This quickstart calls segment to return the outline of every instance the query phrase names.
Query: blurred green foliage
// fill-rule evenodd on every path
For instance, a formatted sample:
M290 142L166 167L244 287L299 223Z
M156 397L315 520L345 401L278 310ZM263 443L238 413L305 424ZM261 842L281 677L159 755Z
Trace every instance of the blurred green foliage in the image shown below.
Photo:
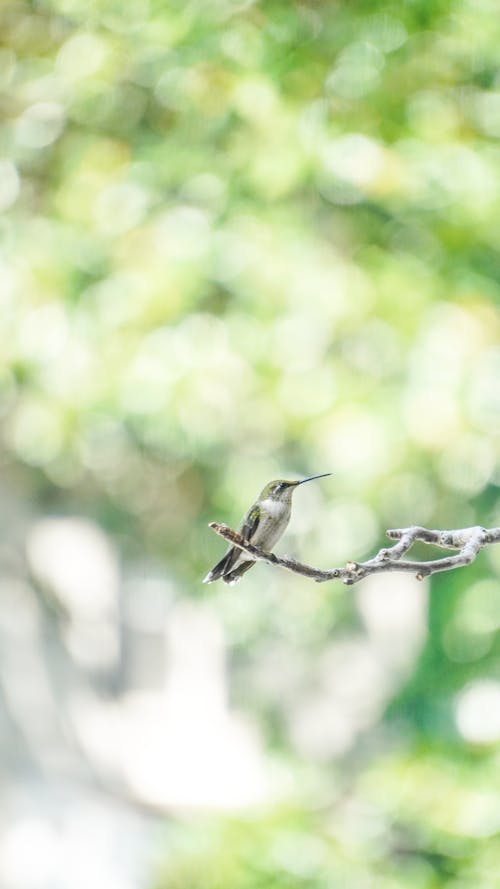
M335 478L303 493L294 510L291 547L312 563L329 565L373 551L386 528L415 523L438 527L499 524L500 348L500 89L498 4L488 0L326 3L132 0L4 0L0 8L0 282L2 479L42 510L86 514L97 519L120 544L125 560L145 555L162 563L182 597L206 594L198 582L222 548L205 525L214 517L235 524L263 484L274 476L333 471ZM422 657L379 723L344 756L315 766L332 793L319 807L299 788L303 808L247 823L217 821L180 828L158 886L197 889L372 887L499 886L498 747L457 729L456 696L482 682L495 698L499 669L499 554L491 550L465 571L433 578L427 642ZM235 699L258 715L272 749L298 768L279 692L266 697L254 675L262 656L285 648L310 671L332 638L360 625L357 601L341 589L316 588L260 565L237 591L208 591L229 636Z

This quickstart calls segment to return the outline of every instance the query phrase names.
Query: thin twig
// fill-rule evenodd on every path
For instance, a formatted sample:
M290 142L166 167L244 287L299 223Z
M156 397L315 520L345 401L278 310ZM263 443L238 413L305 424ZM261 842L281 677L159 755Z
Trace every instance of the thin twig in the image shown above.
M466 566L474 561L479 551L487 545L500 542L500 528L486 529L480 526L448 531L431 530L418 526L414 526L404 529L393 529L386 532L390 539L397 541L393 546L381 549L374 557L364 562L348 562L345 567L322 570L306 565L288 557L282 557L270 552L265 551L249 543L238 533L224 524L213 522L209 526L219 535L257 560L281 567L319 582L341 579L344 584L351 585L371 574L394 571L414 573L418 581L432 574ZM444 548L460 550L455 554L428 561L411 561L402 559L417 540Z

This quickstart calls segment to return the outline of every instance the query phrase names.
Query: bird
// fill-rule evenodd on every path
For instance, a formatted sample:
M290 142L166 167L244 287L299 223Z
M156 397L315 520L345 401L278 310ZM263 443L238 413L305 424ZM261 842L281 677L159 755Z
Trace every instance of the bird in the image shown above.
M324 473L295 481L280 479L271 481L265 485L258 498L246 514L239 529L240 535L251 544L268 551L275 545L286 529L290 520L293 492L299 486L307 482L332 475L332 473ZM233 545L218 563L208 573L202 582L209 584L219 579L230 585L234 585L256 562L248 553Z

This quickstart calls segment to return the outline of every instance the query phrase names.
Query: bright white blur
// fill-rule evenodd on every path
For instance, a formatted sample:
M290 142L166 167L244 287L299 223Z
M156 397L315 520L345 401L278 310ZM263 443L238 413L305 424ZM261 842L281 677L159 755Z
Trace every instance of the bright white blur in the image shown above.
M260 727L250 711L231 705L232 678L224 629L216 600L188 603L176 594L175 586L150 565L122 568L115 546L97 525L81 518L61 517L28 521L26 533L26 579L3 577L0 601L0 639L4 702L3 813L0 817L0 885L5 889L128 889L146 886L154 855L154 825L166 815L199 812L231 812L263 808L295 792L288 771L272 760ZM376 578L368 580L356 595L362 628L355 634L336 639L319 659L313 686L299 688L293 649L277 651L278 661L267 670L265 653L254 680L285 699L291 743L299 755L319 763L346 753L362 733L378 722L386 702L411 670L425 640L427 589L404 578ZM461 720L471 718L463 704Z

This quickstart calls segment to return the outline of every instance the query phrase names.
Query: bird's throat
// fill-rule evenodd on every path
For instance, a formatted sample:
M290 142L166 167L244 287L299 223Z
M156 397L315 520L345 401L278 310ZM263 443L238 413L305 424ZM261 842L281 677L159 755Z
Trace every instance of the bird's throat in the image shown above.
M283 502L278 500L274 500L269 498L261 502L260 506L262 514L268 516L272 518L278 518L283 515L287 508L287 504Z

